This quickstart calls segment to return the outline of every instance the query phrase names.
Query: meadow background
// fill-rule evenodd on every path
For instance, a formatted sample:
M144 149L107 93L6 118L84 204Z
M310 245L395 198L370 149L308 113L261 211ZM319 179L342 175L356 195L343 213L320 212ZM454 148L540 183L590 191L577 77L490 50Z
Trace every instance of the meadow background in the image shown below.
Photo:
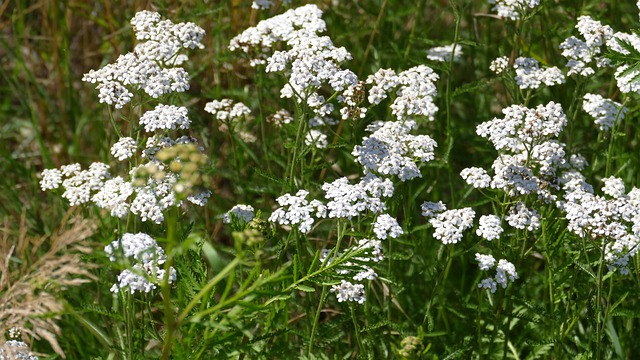
M433 237L433 229L419 207L425 201L443 201L449 210L472 206L479 215L505 210L502 203L468 186L458 174L466 167L490 168L497 154L489 142L476 134L476 125L502 115L501 108L526 102L531 107L553 101L562 105L570 120L560 138L570 153L581 153L590 163L583 174L599 193L602 178L615 175L630 189L639 182L637 94L621 95L610 70L603 70L587 81L568 76L564 84L538 89L531 98L516 90L512 82L489 71L490 62L499 56L536 58L542 64L566 69L559 45L575 31L578 16L588 15L620 32L638 28L638 8L634 1L543 1L523 22L497 18L486 1L350 1L293 1L292 8L311 3L319 5L334 45L345 47L354 58L342 64L363 79L384 67L402 71L424 63L438 73L435 121L421 121L418 133L430 135L438 144L435 160L420 166L422 177L399 183L387 206L405 231L403 235L384 244L387 258L376 267L379 277L368 284L366 303L340 302L327 289L340 278L318 270L318 251L340 238L358 237L362 223L341 223L304 234L267 222L279 196L303 187L318 194L322 183L346 176L356 180L363 170L353 161L352 148L362 141L368 123L391 118L388 106L372 106L364 119L345 121L329 135L330 146L325 149L302 148L300 173L288 178L291 151L298 145L295 126L274 127L266 119L282 107L294 113L294 101L279 98L285 79L251 67L245 55L228 50L229 40L247 28L291 7L280 4L268 10L255 10L248 1L6 1L0 2L0 238L0 329L7 340L9 326L23 327L23 339L44 359L154 359L166 356L167 310L186 311L186 320L170 331L176 340L171 349L173 359L397 358L632 359L640 357L640 263L632 256L630 274L608 273L601 256L602 245L586 243L567 229L567 222L558 208L546 207L540 232L507 231L500 253L525 255L512 259L520 278L493 294L476 286L483 275L473 255L487 249L473 227L459 244L444 245ZM72 163L113 162L109 149L117 139L108 105L98 103L96 87L82 81L83 74L109 64L136 44L129 21L138 10L158 11L166 20L192 22L205 29L204 49L189 52L190 89L171 100L189 109L190 134L199 140L211 162L204 171L212 180L212 194L205 206L181 211L176 230L180 241L171 255L179 280L168 292L116 297L109 291L118 272L102 249L122 234L123 225L103 210L89 205L71 208L57 193L40 190L40 171ZM252 111L252 119L243 129L257 138L252 143L219 130L220 123L203 110L206 103L224 97L245 103ZM614 132L601 132L580 106L585 92L595 92L619 102L627 99L628 114ZM249 204L262 212L262 222L249 229L246 224L224 224L223 215L236 204ZM427 49L455 42L464 51L460 62L427 61ZM139 222L136 229L163 239L168 227Z

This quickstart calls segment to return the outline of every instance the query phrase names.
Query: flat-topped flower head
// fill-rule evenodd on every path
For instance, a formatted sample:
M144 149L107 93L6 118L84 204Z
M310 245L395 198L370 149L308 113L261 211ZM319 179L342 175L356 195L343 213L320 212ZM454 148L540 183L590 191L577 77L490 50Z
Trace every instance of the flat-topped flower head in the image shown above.
M434 232L433 236L444 244L454 244L462 240L463 235L463 231L473 227L473 222L475 215L475 211L471 208L459 209L449 210L442 212L436 216L428 220L434 228Z
M385 122L369 136L363 139L362 146L356 145L352 153L356 158L356 162L362 165L365 174L373 172L385 176L397 175L401 181L405 181L422 176L418 168L418 164L433 160L435 156L434 152L437 145L433 139L426 135L413 135L408 133L417 126L415 121L408 120L403 122Z
M230 99L226 99L219 100L214 100L205 104L205 111L214 115L217 120L224 122L236 122L243 118L247 117L251 114L251 110L247 106L241 102L236 102Z
M484 279L478 284L478 288L490 290L494 294L497 290L497 285L501 285L503 289L506 288L510 280L512 282L519 278L514 265L510 262L504 259L499 260L496 267L495 258L491 255L484 255L477 253L475 256L481 271L487 271L495 267L496 269L496 275L492 278L488 278Z
M204 48L201 42L205 31L193 23L183 23L175 24L168 20L162 20L159 14L147 11L142 11L137 13L131 21L137 39L143 41L135 47L133 52L119 56L115 63L109 64L98 70L92 70L84 75L83 81L96 84L99 91L99 99L101 103L106 103L118 109L130 102L135 92L142 89L149 97L156 98L172 92L183 92L189 89L189 76L183 68L177 66L184 61L185 57L178 53L184 49Z
M118 176L105 181L104 185L91 199L98 207L109 210L112 216L119 218L124 218L130 213L130 196L134 193L134 189L131 183Z
M362 305L366 300L366 295L364 289L364 285L360 284L354 284L345 280L341 280L341 284L334 285L331 287L330 292L335 293L337 298L338 302L345 302L343 301L356 302Z
M224 214L223 222L228 224L232 222L232 213L241 221L245 221L243 222L248 223L255 217L254 210L253 206L249 205L239 204L232 207L228 212Z
M330 183L326 183L322 185L322 189L325 193L324 197L329 201L326 203L327 217L332 218L345 218L350 219L365 213L365 212L380 213L387 209L385 204L383 198L390 198L394 192L393 182L389 179L382 179L372 174L367 174L358 184L350 184L346 177L340 178Z
M137 150L137 144L134 138L128 137L121 137L111 148L110 153L116 158L121 161L125 160L133 156Z
M184 107L180 107L172 105L167 105L159 104L152 110L145 112L138 122L143 125L146 132L153 132L157 130L169 130L182 129L184 130L189 129L190 123L188 116L188 110Z
M61 184L65 191L61 196L68 200L71 206L75 206L89 202L93 193L99 191L103 188L105 181L111 178L109 171L109 166L102 163L96 162L91 164L88 169L82 170L80 164L74 164L62 166L61 169L45 169L42 173L42 179L40 183L42 191L57 189Z
M538 89L543 83L547 86L552 86L565 83L565 77L559 68L555 67L551 67L541 68L537 60L532 58L520 57L515 60L514 66L516 73L515 79L520 89Z
M42 191L51 190L59 188L59 187L62 182L62 172L58 169L46 169L41 173L41 177L40 186Z
M306 104L317 116L326 116L334 110L334 105L318 92L323 84L328 84L338 95L334 98L344 107L340 110L343 119L351 118L358 119L363 118L367 110L358 106L363 97L362 85L358 80L357 75L350 70L342 69L340 64L351 59L351 54L344 48L335 46L329 37L319 35L326 30L326 23L321 19L322 11L315 5L305 5L265 20L260 21L257 25L246 30L230 41L229 50L239 50L251 55L250 66L265 65L265 71L283 73L287 78L287 82L281 90L281 98L292 98L301 104ZM277 43L283 43L283 45L274 51Z
M523 202L518 202L510 208L506 217L507 223L511 226L518 229L526 229L532 231L538 229L540 225L540 216L536 210L529 210Z
M370 88L368 99L371 104L378 104L395 91L396 98L391 105L392 113L399 120L404 120L419 116L423 116L433 122L434 116L438 109L433 100L438 93L434 82L438 80L438 76L432 69L425 65L419 65L397 74L392 69L381 69L367 78L366 83L374 85Z
M479 227L476 232L477 235L480 236L489 241L498 239L503 231L503 229L501 226L501 220L499 216L493 215L482 215L479 220Z
M605 44L613 35L613 31L611 27L604 25L588 16L580 16L576 27L582 36L584 40L571 36L558 46L563 50L562 55L568 59L567 66L569 68L568 75L578 74L582 76L589 76L595 73L593 65L594 60L598 68L608 65L608 60L598 56L601 52L601 46Z
M503 119L496 118L478 125L477 130L477 134L489 140L494 146L496 150L506 149L515 152L520 152L523 144L531 147L551 138L558 136L566 124L567 119L560 104L550 102L546 105L539 105L535 108L531 109L520 105L512 105L502 110L503 114L505 115Z
M493 72L498 75L501 74L507 70L509 66L509 58L505 56L503 56L495 59L491 62L490 66L490 70Z
M460 45L458 44L455 45L455 54L454 51L454 44L450 44L452 45L448 45L437 47L432 48L427 51L427 59L440 62L449 62L453 54L453 62L460 62L462 59L463 52Z
M381 214L375 221L373 230L379 240L384 240L388 237L397 238L405 232L402 229L399 225L396 219L391 216L387 214Z
M616 177L612 176L607 178L602 179L604 185L602 188L603 193L607 194L613 198L618 198L622 197L626 194L624 182L621 178Z
M491 178L484 169L476 167L472 167L470 168L466 168L462 170L460 174L467 184L472 185L474 188L481 189L489 187L491 183Z
M276 199L280 207L273 211L268 221L277 223L281 225L297 225L302 233L308 233L311 229L311 227L315 221L314 216L319 217L326 217L326 206L316 199L309 201L306 199L309 193L308 191L301 189L294 196L288 193Z
M492 10L496 12L499 17L506 18L514 21L519 19L525 14L540 4L540 0L488 0L489 4L493 5Z
M480 270L488 270L493 267L494 267L495 263L495 258L491 255L485 255L477 253L476 252L475 257L475 258L478 263Z
M609 99L606 99L599 95L588 93L584 95L583 107L584 111L594 118L594 123L603 131L608 131L613 127L615 123L621 121L625 116L628 111L628 108L619 103Z
M162 249L152 237L144 233L126 233L119 239L106 246L104 250L111 261L115 262L120 256L130 260L133 264L132 268L123 270L118 276L118 282L112 286L111 291L116 293L124 289L128 290L132 294L139 292L143 292L147 293L157 288L157 285L164 281L165 275L165 270L160 266L166 262L166 255ZM168 279L170 284L176 281L176 274L175 269L171 267Z

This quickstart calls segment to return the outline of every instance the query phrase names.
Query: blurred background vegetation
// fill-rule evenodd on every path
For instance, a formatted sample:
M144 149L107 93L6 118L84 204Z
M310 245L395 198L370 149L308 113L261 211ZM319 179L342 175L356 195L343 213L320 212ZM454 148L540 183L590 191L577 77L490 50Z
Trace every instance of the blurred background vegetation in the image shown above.
M193 136L199 139L214 162L215 192L205 208L193 211L194 222L207 242L221 246L232 245L231 235L222 227L221 216L236 203L252 204L255 208L270 209L283 188L264 185L266 179L255 170L262 169L260 141L245 150L241 167L236 166L233 147L204 109L205 102L226 97L246 103L254 112L257 123L287 104L278 97L283 79L258 73L240 55L228 52L227 46L230 38L260 21L287 8L278 5L267 11L254 11L247 0L126 1L5 0L0 5L0 219L10 219L5 233L52 234L69 207L57 194L39 191L38 175L43 169L78 162L86 166L94 161L110 162L109 147L117 138L109 124L108 107L98 102L94 87L81 81L83 74L111 62L135 46L129 22L137 10L155 10L174 22L191 21L206 29L205 50L192 52L186 68L192 76L191 89L179 97L183 105L189 107ZM557 45L576 31L573 27L579 15L588 14L621 32L637 26L638 10L634 1L545 1L529 22L517 44L513 42L514 22L496 19L485 1L469 0L455 2L462 16L459 41L465 56L453 69L426 60L426 49L454 42L454 14L449 0L394 1L390 0L293 1L293 7L312 2L323 8L329 35L337 46L344 46L354 57L346 66L363 78L381 68L403 70L424 62L442 74L438 89L441 94L450 75L453 94L450 110L453 121L451 137L447 139L444 97L438 98L440 111L435 122L424 125L442 148L452 139L446 164L424 170L425 178L412 185L419 198L411 199L414 215L404 214L405 224L418 225L421 200L444 201L454 208L481 203L479 195L463 196L465 185L457 174L467 166L489 167L495 157L489 144L475 135L475 125L500 115L499 110L513 103L514 99L488 70L490 61L499 56L531 56L543 63L561 67L565 64ZM464 309L474 282L464 276L474 254L463 248L454 262L442 264L422 263L424 259L437 256L433 247L418 241L427 234L424 230L408 235L407 242L398 255L403 264L390 280L398 286L401 314L392 320L395 333L415 333L419 326L428 325L435 347L445 353L466 342L454 333L475 320L468 316L478 309ZM64 335L59 339L69 358L87 359L104 345L78 327L78 319L69 312L61 320ZM639 184L638 122L627 121L615 164L626 183ZM605 147L596 148L598 133L585 113L574 118L578 125L562 139L591 160ZM521 304L523 322L521 339L543 342L545 322L538 318L544 309L534 301L536 294L531 294L533 305ZM567 84L538 91L533 103L560 102L566 110L575 107L574 79L567 79ZM437 317L424 315L425 296L444 268L452 269L447 281L454 284L433 297L448 300L432 306L440 308ZM65 294L71 308L82 309L110 294L101 294L99 285L89 284ZM638 337L638 319L628 318L620 325L628 355L640 353L640 344L630 342ZM362 124L354 124L344 138L354 144L362 138L365 123L389 117L382 106L373 110ZM95 210L83 209L83 216L99 219L98 241L104 244L113 238L111 220ZM575 281L565 295L572 301L587 303L589 281ZM589 83L586 90L605 94L620 101L613 82ZM264 140L277 147L282 139L278 129L269 128ZM351 163L341 163L341 174L356 174L360 170ZM531 271L544 271L541 260L529 258ZM89 321L100 324L100 313L87 311ZM637 104L631 102L629 119L637 119ZM52 349L40 341L34 348L49 354ZM349 158L351 147L338 147L334 150ZM328 336L334 328L325 328L320 332ZM543 290L543 282L528 287ZM411 259L412 252L425 255ZM439 160L447 156L441 148ZM347 320L338 326L352 326ZM315 179L324 173L318 168ZM520 277L528 282L526 273Z

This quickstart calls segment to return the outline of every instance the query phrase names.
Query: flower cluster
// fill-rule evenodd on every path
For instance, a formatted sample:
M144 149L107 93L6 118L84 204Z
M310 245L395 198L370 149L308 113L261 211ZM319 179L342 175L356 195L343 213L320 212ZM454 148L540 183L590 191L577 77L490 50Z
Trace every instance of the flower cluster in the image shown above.
M369 126L366 130L374 132L369 136L364 138L361 145L355 146L352 154L356 157L355 161L362 165L365 174L373 172L386 176L396 175L400 180L405 181L422 176L414 159L422 163L434 160L434 151L437 144L429 135L413 135L408 132L417 127L416 122L411 120L393 122L375 123Z
M427 59L440 62L449 62L453 54L453 62L461 62L463 53L460 45L456 44L454 53L454 44L445 46L437 47L432 48L427 51Z
M268 9L272 6L274 1L272 0L254 0L251 7L258 10L264 9ZM290 4L292 0L282 0L283 5L284 4Z
M154 109L144 112L138 121L140 132L136 135L121 137L111 148L111 154L119 161L129 160L138 154L148 161L129 171L128 177L112 176L108 164L94 163L86 170L82 170L79 164L64 165L59 169L44 169L40 184L43 191L57 189L61 184L65 191L62 195L73 206L93 202L96 206L108 210L113 217L123 218L132 213L140 217L141 221L150 221L160 224L164 219L163 211L170 207L182 205L175 193L191 182L183 177L188 174L184 170L192 167L184 156L182 162L178 158L171 167L161 163L156 154L166 148L178 145L197 144L196 140L186 136L174 140L166 135L169 130L188 130L191 124L185 107L157 104ZM131 95L104 94L111 89L123 91L142 89L150 96L156 98L163 94L183 91L188 88L188 75L184 69L174 67L179 61L179 52L186 48L204 48L200 42L204 34L202 29L191 23L175 24L168 20L161 20L160 14L143 11L136 14L131 21L137 39L141 41L133 53L121 56L116 62L85 75L85 81L99 84L101 101L119 108L127 102ZM203 206L210 193L206 190L196 192L190 191L185 196L191 203ZM171 81L174 75L179 77L181 86ZM154 177L143 179L152 172Z
M576 27L584 39L584 41L573 36L566 39L559 47L563 50L562 55L568 59L567 66L569 68L568 75L578 74L582 76L590 76L596 72L591 66L595 59L597 67L603 67L608 65L608 59L598 56L601 52L601 46L605 44L613 35L613 31L611 27L602 25L599 21L594 20L588 16L580 16Z
M629 273L628 265L631 257L637 254L640 243L640 189L634 187L630 192L626 193L623 181L619 178L609 177L604 180L603 193L608 196L597 195L587 190L580 188L573 189L565 194L563 201L558 201L557 206L564 211L568 224L567 229L579 236L601 242L604 247L606 260L611 270L618 268L624 275Z
M629 108L623 106L621 104L609 99L606 99L599 95L588 93L584 97L583 108L587 113L595 119L594 123L599 126L600 131L608 131L613 127L615 123L622 120L625 116Z
M555 67L540 68L539 62L533 58L520 57L515 60L513 67L514 67L516 74L515 79L520 89L537 89L543 84L551 86L565 83L565 77L559 68Z
M498 239L503 231L503 229L501 226L501 220L499 216L493 215L482 215L479 220L479 227L476 232L477 235L480 236L489 241Z
M310 202L306 199L309 192L301 189L294 195L287 193L275 199L281 207L273 211L269 218L269 221L283 225L297 225L301 232L308 233L315 220L312 214L316 213L316 217L326 217L326 206L321 202L315 199Z
M496 74L501 74L507 70L509 66L509 58L505 56L503 56L495 59L491 62L490 66L490 70Z
M470 208L466 208L449 210L445 210L445 206L440 207L436 206L434 208L434 203L426 203L422 205L423 214L430 219L429 220L434 229L434 238L438 239L444 244L453 244L458 243L462 239L464 231L472 227L475 216L475 211Z
M483 255L476 252L476 261L478 261L479 268L484 271L488 271L495 266L496 268L496 274L492 279L491 277L484 279L478 284L478 288L487 289L494 293L497 291L497 285L501 285L505 289L510 281L512 282L519 278L514 265L508 261L504 259L499 260L496 267L495 264L495 258L491 255Z
M192 49L205 47L200 42L204 34L204 30L192 23L181 23L175 24L168 20L162 20L159 14L147 11L142 11L137 13L131 21L132 28L136 34L136 39L141 41L132 53L120 56L114 64L110 64L98 70L92 70L83 76L83 81L98 84L100 102L115 106L115 108L121 108L133 98L133 91L142 90L149 96L156 98L171 92L183 92L189 89L189 76L185 70L177 65L185 60L178 52L186 48Z
M147 132L153 132L157 130L174 130L177 128L185 130L190 128L190 121L187 116L188 110L184 107L179 107L171 105L158 104L154 109L144 113L139 120L139 124L144 126L144 130Z
M325 193L325 197L328 201L326 205L327 215L330 218L343 218L350 219L368 211L372 213L380 213L386 210L386 206L381 198L389 198L393 196L394 190L393 183L388 179L383 180L371 174L367 174L359 183L352 185L349 183L348 179L343 177L332 182L323 184L322 189Z
M560 105L550 101L547 105L539 105L534 110L517 104L502 110L505 116L503 119L496 118L478 125L477 130L478 135L488 139L499 153L492 166L495 174L491 180L490 186L495 189L501 189L511 196L523 195L537 193L540 198L548 202L554 199L549 189L557 185L558 171L570 168L571 164L567 160L563 144L554 139L560 134L567 121L566 117ZM471 169L463 171L467 181L472 184L477 182L478 188L486 184L486 177L480 170Z
M617 82L618 87L622 93L636 92L636 93L640 92L640 83L637 79L640 75L640 71L631 67L627 63L618 67L615 72L614 76ZM626 43L632 47L637 51L640 51L640 37L634 33L631 34L619 32L613 35L606 43L609 50L626 55L630 55L629 51L621 46L620 42Z
M488 0L489 4L493 5L492 10L496 12L499 17L506 18L514 21L520 19L529 9L533 9L540 4L540 0Z
M319 116L325 116L335 109L319 92L321 85L327 84L337 93L336 100L345 106L340 110L342 119L359 119L365 117L366 109L358 106L362 100L363 86L354 72L340 68L340 64L351 59L351 55L344 47L335 47L329 37L318 35L326 30L326 23L321 19L322 11L315 5L306 5L262 21L232 39L229 46L230 51L239 50L255 56L251 61L252 66L266 63L265 72L284 72L288 75L287 83L281 90L281 98L294 98L299 104L305 104ZM287 49L275 51L268 55L278 42L285 43Z
M536 210L529 210L523 202L518 202L510 208L506 217L507 223L511 226L517 229L526 229L530 231L537 230L540 226L540 216Z
M132 233L126 233L119 239L106 246L104 250L108 257L113 262L120 258L131 261L133 264L130 269L123 270L118 276L118 282L112 286L111 292L116 293L123 289L128 289L132 295L137 292L143 292L147 293L154 289L164 280L166 273L160 266L166 262L166 256L162 249L152 237L144 233L130 234ZM175 269L171 266L168 281L170 284L176 281L176 274Z
M406 120L412 117L419 116L424 116L433 122L434 116L438 109L433 100L437 94L435 83L438 79L438 75L430 68L424 65L419 65L397 74L392 69L381 69L367 78L366 82L373 85L369 92L368 100L372 104L378 104L385 99L395 90L395 99L391 107L392 113L399 120Z
M253 206L249 205L238 204L231 208L228 212L224 214L223 222L228 224L232 222L232 213L238 220L248 223L255 217L254 210Z
M491 183L491 177L487 173L485 169L477 167L470 167L462 170L460 174L467 184L471 185L475 188L479 189L488 188Z

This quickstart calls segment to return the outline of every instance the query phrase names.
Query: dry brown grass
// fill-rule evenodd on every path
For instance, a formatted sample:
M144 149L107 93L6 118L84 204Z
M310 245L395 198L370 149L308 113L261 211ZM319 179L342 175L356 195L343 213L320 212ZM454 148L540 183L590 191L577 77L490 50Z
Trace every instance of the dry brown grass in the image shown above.
M28 237L24 214L21 219L17 230L7 217L0 229L0 333L6 332L9 328L18 327L24 337L46 340L57 354L64 357L64 353L57 340L60 330L56 322L64 308L64 302L60 296L61 292L70 287L77 286L96 278L90 272L94 265L83 262L80 257L93 251L86 240L95 232L95 223L82 218L70 211L58 227L50 236Z

